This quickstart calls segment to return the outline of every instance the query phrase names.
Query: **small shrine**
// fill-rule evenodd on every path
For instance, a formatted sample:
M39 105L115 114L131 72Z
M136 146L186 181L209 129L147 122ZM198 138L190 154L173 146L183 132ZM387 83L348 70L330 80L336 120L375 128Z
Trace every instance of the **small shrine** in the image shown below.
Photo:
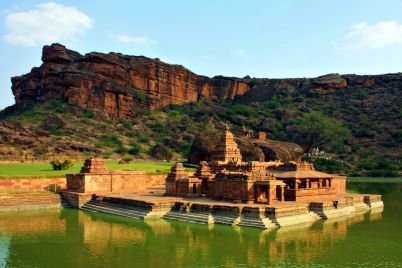
M67 182L67 190L72 192L81 193L133 193L138 191L146 185L147 177L146 173L143 171L128 171L116 170L110 171L105 164L104 159L90 158L85 160L83 167L81 169L80 173L76 174L66 174Z
M87 159L86 159L82 168L81 169L80 173L96 173L100 174L105 173L110 173L109 169L107 168L103 159L91 158Z

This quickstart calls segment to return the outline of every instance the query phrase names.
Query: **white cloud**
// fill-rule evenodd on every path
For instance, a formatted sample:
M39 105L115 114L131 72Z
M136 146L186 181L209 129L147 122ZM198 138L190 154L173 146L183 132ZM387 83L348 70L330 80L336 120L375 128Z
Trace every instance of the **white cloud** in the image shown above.
M74 7L68 7L61 4L50 2L46 3L38 4L35 9L27 11L9 13L6 17L6 21L5 22L8 33L2 37L7 42L14 45L31 46L40 45L48 43L73 40L79 36L82 36L88 29L92 27L92 19L87 15Z
M402 46L402 25L394 21L383 21L369 26L366 22L356 24L351 26L351 30L347 35L332 42L332 44L335 48L340 49L349 48L353 49L366 48L372 49L388 47L393 46Z
M124 43L137 44L155 44L157 43L156 40L149 39L148 37L144 36L133 36L122 34L118 35L110 35L111 38L118 42Z

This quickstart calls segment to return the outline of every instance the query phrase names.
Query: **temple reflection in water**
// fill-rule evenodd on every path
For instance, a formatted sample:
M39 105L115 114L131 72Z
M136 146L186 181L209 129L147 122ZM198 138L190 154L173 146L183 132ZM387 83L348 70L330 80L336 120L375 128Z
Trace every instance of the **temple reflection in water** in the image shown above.
M54 251L63 251L70 255L69 264L82 266L87 262L101 263L106 266L125 266L127 262L127 256L137 257L142 265L155 267L178 266L195 266L199 263L210 264L218 258L220 263L225 267L234 267L240 262L252 266L258 266L261 262L268 263L283 263L290 260L306 264L319 257L331 253L337 241L345 239L349 228L354 224L366 221L375 221L381 219L382 210L372 211L343 218L316 222L309 225L268 230L251 229L246 227L229 228L221 225L201 225L179 222L170 222L163 219L143 221L107 215L95 214L68 209L62 211L52 210L33 212L20 212L17 218L15 213L4 213L0 219L0 233L2 237L9 237L9 242L0 245L10 247L6 250L19 253L8 255L8 263L18 263L13 258L25 259L38 266L48 263L48 257L42 257L43 246L39 247L29 247L29 243L22 243L18 241L24 237L31 237L30 242L44 238L49 242L48 249ZM77 246L76 250L70 249Z

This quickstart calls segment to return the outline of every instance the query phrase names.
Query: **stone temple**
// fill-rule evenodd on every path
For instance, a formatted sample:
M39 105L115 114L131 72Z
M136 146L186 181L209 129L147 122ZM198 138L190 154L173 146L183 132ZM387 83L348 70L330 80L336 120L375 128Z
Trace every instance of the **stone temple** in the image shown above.
M87 159L80 173L67 175L67 190L62 193L63 198L72 206L80 209L142 219L160 218L209 224L214 223L271 229L286 226L303 226L321 219L350 217L358 213L381 213L383 206L381 195L346 193L346 177L317 171L312 164L301 160L293 161L244 161L233 134L226 126L209 161L201 161L195 173L187 172L182 163L176 163L169 174L151 175L141 171L109 171L102 159Z
M224 200L239 203L253 203L270 204L274 202L295 201L308 201L334 198L338 195L346 192L346 177L316 171L311 163L300 161L283 163L278 160L266 162L255 161L243 162L241 154L234 137L227 125L212 156L210 163L204 161L200 163L197 170L192 177L185 172L181 163L177 163L173 168L166 181L166 195L190 197L208 197L217 200Z

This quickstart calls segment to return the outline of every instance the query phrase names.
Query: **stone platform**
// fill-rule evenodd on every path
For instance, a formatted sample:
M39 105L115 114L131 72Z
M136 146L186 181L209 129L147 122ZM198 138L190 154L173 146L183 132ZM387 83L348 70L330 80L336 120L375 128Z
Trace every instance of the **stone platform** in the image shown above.
M358 212L367 211L373 208L382 208L383 204L380 195L340 194L334 199L306 202L274 202L270 205L262 204L252 204L236 203L211 199L203 197L196 198L176 197L164 196L164 187L151 187L142 193L132 194L100 194L92 193L62 192L63 198L69 202L71 206L85 210L105 213L140 219L160 218L206 224L220 224L245 226L269 229L286 226L312 223L321 219L327 219L353 215Z

